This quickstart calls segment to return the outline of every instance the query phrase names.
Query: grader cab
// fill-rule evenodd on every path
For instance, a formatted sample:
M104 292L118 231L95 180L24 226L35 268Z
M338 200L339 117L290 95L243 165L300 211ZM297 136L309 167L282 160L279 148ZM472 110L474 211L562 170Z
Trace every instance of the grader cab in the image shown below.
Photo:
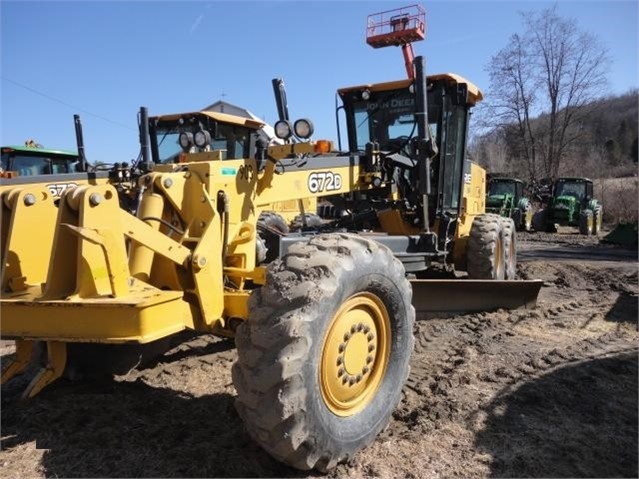
M40 345L46 352L42 367L24 394L31 397L73 367L92 371L98 346L111 359L126 347L152 345L184 330L235 338L238 356L232 370L239 412L251 437L274 457L295 468L328 470L369 444L391 419L409 370L415 312L534 306L541 283L511 279L516 255L513 226L494 215L484 214L485 174L464 155L470 109L482 96L470 82L451 74L426 77L421 56L415 60L415 79L342 89L338 92L347 126L348 146L344 151L325 140L313 141L310 120L280 121L274 127L285 144L268 146L259 141L260 122L221 113L199 112L145 118L151 142L142 150L152 170L138 179L139 203L135 215L120 207L117 191L112 185L83 185L63 192L57 204L39 187L18 187L2 193L3 217L11 221L2 230L2 289L0 298L2 339L16 339L16 356L3 372L2 382L26 370L32 361L42 361ZM313 230L289 233L264 219L277 217L277 203L320 197L343 211L337 218L326 218ZM54 218L44 226L52 231L52 243L44 248L26 233L43 218ZM33 272L25 266L36 249L47 270ZM452 279L421 279L434 268L443 269Z

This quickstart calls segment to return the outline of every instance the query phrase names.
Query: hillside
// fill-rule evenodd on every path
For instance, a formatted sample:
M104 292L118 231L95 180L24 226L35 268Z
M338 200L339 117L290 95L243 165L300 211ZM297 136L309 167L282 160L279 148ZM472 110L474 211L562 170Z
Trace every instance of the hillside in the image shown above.
M630 176L637 172L638 148L639 90L633 90L623 95L601 98L589 104L576 114L579 118L578 127L570 132L574 138L565 154L559 175L575 175L596 178ZM514 145L512 129L500 127L474 138L469 147L470 152L476 160L490 172L497 171L519 176L529 181L528 170L524 162L518 160ZM538 117L532 121L533 129L540 126L544 118Z

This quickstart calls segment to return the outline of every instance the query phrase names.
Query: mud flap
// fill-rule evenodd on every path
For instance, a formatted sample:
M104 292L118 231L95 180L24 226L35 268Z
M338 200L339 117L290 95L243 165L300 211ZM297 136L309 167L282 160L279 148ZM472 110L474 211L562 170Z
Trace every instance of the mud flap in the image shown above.
M439 279L435 280L410 280L413 288L413 304L417 313L436 312L467 312L488 311L500 309L532 309L536 307L537 300L543 281L539 280L502 280Z

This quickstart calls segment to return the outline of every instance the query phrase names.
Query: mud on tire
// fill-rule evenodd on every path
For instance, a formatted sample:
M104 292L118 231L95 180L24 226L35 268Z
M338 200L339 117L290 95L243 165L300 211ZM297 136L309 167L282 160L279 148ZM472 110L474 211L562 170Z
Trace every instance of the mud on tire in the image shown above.
M256 243L256 257L258 264L273 261L278 255L279 235L284 235L289 233L289 227L285 220L280 214L273 212L262 212L259 217L257 222L258 236Z
M504 229L502 225L502 217L495 214L481 214L474 219L471 228L467 248L467 269L469 277L475 279L504 279L505 275L505 264Z
M323 224L323 220L319 215L312 213L304 213L296 216L293 220L291 224L291 230L294 231L311 230L319 228Z
M237 329L236 340L238 359L232 368L233 380L238 394L236 406L250 436L275 458L298 469L326 471L368 445L389 422L392 412L400 400L402 387L409 373L409 361L413 346L414 309L411 304L412 290L401 264L386 247L353 235L343 234L326 234L292 245L287 255L269 265L266 284L252 294L249 303L250 318Z
M510 218L500 217L504 233L503 238L503 242L505 266L504 278L508 280L515 279L516 275L517 267L516 231L516 227L514 221Z

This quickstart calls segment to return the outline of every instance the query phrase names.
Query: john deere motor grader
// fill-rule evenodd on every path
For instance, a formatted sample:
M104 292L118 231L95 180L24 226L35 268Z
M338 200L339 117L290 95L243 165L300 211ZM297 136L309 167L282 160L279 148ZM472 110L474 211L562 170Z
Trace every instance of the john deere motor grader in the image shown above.
M38 188L19 187L1 194L13 226L2 229L2 338L16 339L16 357L3 372L3 383L39 359L35 345L46 344L46 363L24 393L30 397L61 376L67 367L92 368L98 346L105 355L129 346L152 345L185 329L235 338L239 357L232 370L238 409L250 435L274 457L296 468L327 470L369 444L389 421L409 370L415 310L453 310L534 305L540 284L532 281L504 281L506 257L504 223L494 215L484 214L484 172L464 157L469 110L482 97L478 89L457 75L425 76L422 57L415 58L415 79L339 90L348 131L348 151L335 151L329 141L311 141L312 125L308 120L278 122L276 128L287 144L268 146L256 140L262 123L221 113L201 112L147 118L151 145L142 152L155 163L153 170L139 179L140 203L135 216L120 207L116 190L112 185L82 185L62 193L58 206ZM259 221L263 212L272 212L274 202L329 196L343 201L348 214L323 224L317 231L287 234ZM53 216L54 239L45 280L30 277L22 267L23 261L39 247L28 238L16 243L17 226ZM464 268L472 279L411 280L435 265Z

